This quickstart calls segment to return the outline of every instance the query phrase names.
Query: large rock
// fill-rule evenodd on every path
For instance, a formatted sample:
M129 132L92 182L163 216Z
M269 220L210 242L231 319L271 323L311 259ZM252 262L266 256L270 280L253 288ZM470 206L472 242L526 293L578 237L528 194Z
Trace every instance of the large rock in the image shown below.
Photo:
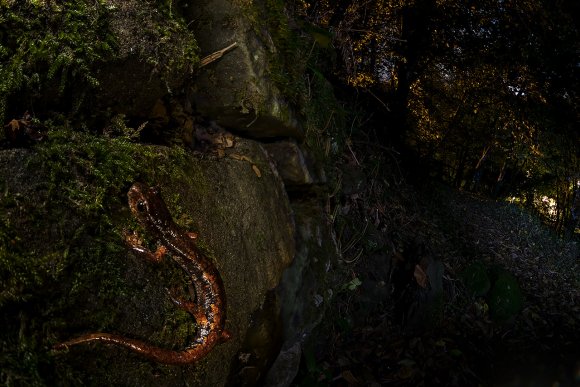
M294 257L294 229L288 199L261 146L253 141L236 139L236 158L197 157L167 148L128 143L123 140L110 140L71 132L70 136L53 134L50 141L31 150L14 149L0 151L0 279L3 285L0 294L0 341L3 351L0 367L5 375L14 375L33 384L70 384L159 386L166 385L220 386L225 384L232 358L246 335L253 312L260 309L268 291L277 285L285 268ZM228 306L227 328L234 334L231 340L217 347L199 362L185 366L167 366L148 361L124 349L97 343L73 347L67 352L50 351L53 344L84 333L98 331L111 332L145 340L162 347L178 350L186 347L194 331L194 320L169 301L165 288L176 288L187 294L185 273L168 257L161 266L146 262L129 253L122 242L122 229L136 227L127 208L126 189L136 179L151 184L159 184L173 218L185 228L197 231L199 244L215 261L225 284Z
M227 128L236 130L256 138L288 136L299 138L303 138L303 131L292 108L270 77L269 57L277 55L276 47L267 30L247 16L255 5L251 2L244 2L229 0L207 0L190 7L190 18L195 21L193 28L202 53L210 54L237 42L237 47L227 53L220 59L200 69L199 74L194 83L193 98L199 112ZM262 36L258 37L256 32L259 28Z

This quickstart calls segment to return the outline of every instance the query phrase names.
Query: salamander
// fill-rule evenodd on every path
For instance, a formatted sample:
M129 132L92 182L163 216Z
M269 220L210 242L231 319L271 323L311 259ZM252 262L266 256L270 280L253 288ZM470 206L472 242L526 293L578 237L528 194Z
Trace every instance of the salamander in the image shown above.
M193 343L181 352L160 348L142 341L107 333L90 333L55 345L53 349L60 350L78 344L96 341L121 346L153 361L165 364L187 364L195 362L209 353L217 345L230 339L230 333L225 329L226 319L226 297L223 282L215 265L195 247L195 234L184 232L173 220L161 196L160 189L156 187L149 187L141 183L134 183L128 191L128 202L133 215L141 225L160 245L156 252L152 252L143 246L136 233L125 232L125 240L134 254L159 263L167 250L171 251L171 256L189 276L195 290L195 302L181 298L170 291L169 295L174 304L190 313L196 320L197 328Z

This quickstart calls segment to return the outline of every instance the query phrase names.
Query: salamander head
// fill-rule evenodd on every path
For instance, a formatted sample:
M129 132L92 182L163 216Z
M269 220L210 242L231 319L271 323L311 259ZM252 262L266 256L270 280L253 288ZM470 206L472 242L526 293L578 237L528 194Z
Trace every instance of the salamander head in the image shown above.
M159 187L149 187L142 183L136 182L131 187L128 192L128 200L130 208L135 218L145 226L150 226L155 222L159 220L171 219L169 212L163 200L162 199Z

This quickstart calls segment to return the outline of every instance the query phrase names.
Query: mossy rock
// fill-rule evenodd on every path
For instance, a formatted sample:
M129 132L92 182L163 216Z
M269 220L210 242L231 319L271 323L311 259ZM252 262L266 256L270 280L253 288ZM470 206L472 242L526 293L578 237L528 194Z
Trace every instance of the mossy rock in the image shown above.
M234 150L253 162L225 158L197 157L180 149L139 144L125 137L107 138L80 131L58 128L49 132L47 141L28 149L0 149L0 327L0 348L0 385L224 385L227 379L228 368L250 325L252 313L261 306L268 291L277 285L283 271L294 255L293 223L287 197L263 150L256 142L238 139ZM194 319L169 301L165 288L178 288L187 294L187 276L169 257L157 266L129 254L123 242L123 230L137 227L128 210L126 194L129 186L136 180L159 186L172 216L184 229L199 232L198 244L216 263L225 284L228 304L228 327L234 337L197 363L179 367L153 363L123 349L99 344L80 345L63 352L51 351L54 344L88 332L103 331L140 339L161 347L181 350L190 343L195 330Z
M499 321L508 321L517 315L522 308L523 298L518 281L513 275L504 269L496 268L492 269L495 280L489 294L488 301L490 313L493 319Z
M480 297L485 295L490 290L491 286L491 282L488 274L487 269L484 263L480 261L476 261L471 264L466 268L463 271L460 276L470 295L476 297Z

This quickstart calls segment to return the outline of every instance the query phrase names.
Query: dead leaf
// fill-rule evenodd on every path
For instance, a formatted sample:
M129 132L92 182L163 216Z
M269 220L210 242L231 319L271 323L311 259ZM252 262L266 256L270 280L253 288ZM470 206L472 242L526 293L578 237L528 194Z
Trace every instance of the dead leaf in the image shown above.
M259 179L261 176L261 172L258 167L254 164L252 164L252 168L255 173Z
M226 148L230 148L234 146L234 138L231 134L227 134L229 135L224 136L224 144Z
M427 275L420 265L416 264L415 267L414 273L414 277L418 285L422 287L422 288L426 288L427 286Z
M246 161L251 163L252 161L248 156L242 155L236 153L232 153L228 156L232 159L242 161Z

